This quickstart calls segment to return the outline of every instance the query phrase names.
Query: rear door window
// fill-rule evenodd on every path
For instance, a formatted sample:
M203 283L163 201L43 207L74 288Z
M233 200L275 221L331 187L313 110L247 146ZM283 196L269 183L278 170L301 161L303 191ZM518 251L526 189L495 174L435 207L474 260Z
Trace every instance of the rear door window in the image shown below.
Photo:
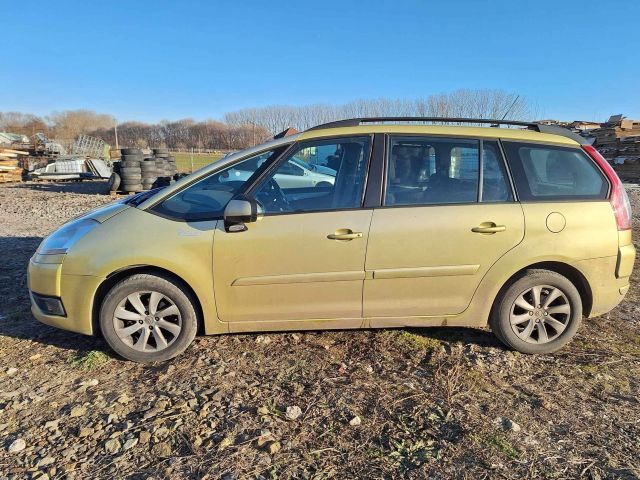
M507 159L513 175L517 192L521 201L541 201L595 199L607 199L609 184L600 170L582 150L578 148L549 146L514 142L504 142Z
M510 189L498 143L492 140L482 142L482 159L480 155L480 141L472 139L415 136L399 137L392 136L389 140L386 177L385 206L447 204L459 204L483 202L506 202L512 200ZM482 177L480 173L480 163L482 163Z
M513 199L502 155L497 141L489 141L485 140L483 143L483 161L482 196L481 201L486 203L495 202L505 202Z

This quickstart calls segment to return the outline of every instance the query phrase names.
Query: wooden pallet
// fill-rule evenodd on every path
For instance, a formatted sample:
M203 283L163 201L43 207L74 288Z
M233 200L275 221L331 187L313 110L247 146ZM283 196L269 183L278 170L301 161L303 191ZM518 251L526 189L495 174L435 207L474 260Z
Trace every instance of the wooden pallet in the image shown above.
M126 192L114 191L110 191L109 194L112 197L124 197L128 196L133 195L140 192Z
M22 181L22 169L18 169L10 171L0 171L0 183L17 182Z

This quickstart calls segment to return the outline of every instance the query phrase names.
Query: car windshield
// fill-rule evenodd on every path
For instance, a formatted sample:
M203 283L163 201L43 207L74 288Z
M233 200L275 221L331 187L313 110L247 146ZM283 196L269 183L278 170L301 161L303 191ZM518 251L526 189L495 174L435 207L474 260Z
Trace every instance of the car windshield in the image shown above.
M217 171L201 179L173 195L151 209L162 215L172 218L179 218L191 221L209 219L221 216L224 208L228 202L264 163L280 154L287 146L284 146L248 157L230 166Z

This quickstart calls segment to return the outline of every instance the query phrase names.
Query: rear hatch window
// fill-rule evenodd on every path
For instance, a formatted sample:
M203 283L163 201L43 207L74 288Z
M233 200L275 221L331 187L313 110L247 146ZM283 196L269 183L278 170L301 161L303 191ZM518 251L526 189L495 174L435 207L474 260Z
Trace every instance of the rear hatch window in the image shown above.
M515 183L516 190L521 201L538 201L606 199L608 195L609 184L602 172L581 148L561 147L513 142L503 143Z

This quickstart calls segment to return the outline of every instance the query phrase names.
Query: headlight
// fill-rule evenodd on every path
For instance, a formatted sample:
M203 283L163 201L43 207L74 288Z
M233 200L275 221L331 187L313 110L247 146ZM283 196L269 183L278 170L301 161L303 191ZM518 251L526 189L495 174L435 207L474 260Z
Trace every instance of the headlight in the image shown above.
M53 233L44 239L38 249L38 253L43 254L66 254L69 249L73 245L82 237L92 229L99 225L99 222L93 219L82 219L82 218L64 225Z

